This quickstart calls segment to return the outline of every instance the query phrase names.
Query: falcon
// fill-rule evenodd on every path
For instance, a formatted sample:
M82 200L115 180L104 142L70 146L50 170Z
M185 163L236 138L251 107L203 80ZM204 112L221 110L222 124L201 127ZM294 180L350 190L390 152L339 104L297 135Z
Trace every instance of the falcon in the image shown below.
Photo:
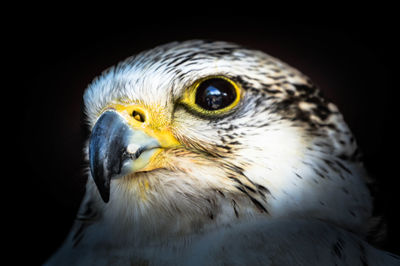
M70 234L56 253L47 261L46 265L400 265L400 257L378 249L365 240L375 219L372 215L372 200L367 185L370 181L361 161L356 142L337 107L322 97L318 88L302 73L277 59L259 51L248 49L228 42L193 40L166 44L133 56L104 72L90 84L84 94L84 108L90 135L84 149L88 163L88 178L85 195Z

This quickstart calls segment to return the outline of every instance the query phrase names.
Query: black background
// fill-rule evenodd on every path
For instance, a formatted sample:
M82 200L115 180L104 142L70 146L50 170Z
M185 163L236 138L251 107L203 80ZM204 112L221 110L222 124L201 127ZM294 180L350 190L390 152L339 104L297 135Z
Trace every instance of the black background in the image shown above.
M82 94L88 84L104 70L121 60L136 53L170 41L192 39L209 39L231 41L253 48L262 50L290 64L309 76L319 86L326 96L337 104L353 132L365 156L365 163L372 176L378 181L380 190L377 194L378 209L385 215L388 226L388 238L383 244L384 249L400 254L400 246L396 239L400 237L398 210L398 162L397 104L398 77L397 56L398 43L395 38L398 32L395 18L389 8L371 8L367 10L325 7L318 12L300 12L286 13L284 7L277 9L255 6L254 10L238 7L229 10L215 8L183 15L178 11L159 16L143 8L129 10L119 17L113 10L96 15L90 10L77 14L75 9L69 9L65 12L47 12L22 14L19 27L8 27L3 41L8 47L2 51L4 58L11 58L10 63L2 63L12 72L3 79L9 81L6 89L12 96L3 96L3 121L7 126L2 129L11 134L12 150L5 168L11 171L3 188L7 192L3 204L5 212L4 219L11 223L11 238L8 245L16 261L27 260L31 265L40 264L59 246L69 230L83 194L86 178L84 174L85 163L81 152L87 133L82 112ZM4 146L9 144L7 139Z

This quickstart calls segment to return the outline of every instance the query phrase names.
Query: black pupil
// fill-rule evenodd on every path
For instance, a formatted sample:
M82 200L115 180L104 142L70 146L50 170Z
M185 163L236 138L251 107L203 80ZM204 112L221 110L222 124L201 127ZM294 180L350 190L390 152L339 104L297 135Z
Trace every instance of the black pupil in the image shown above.
M234 86L228 81L221 78L213 78L204 81L198 86L196 94L195 103L201 107L207 110L216 110L224 108L228 106L233 103L236 98L236 92Z

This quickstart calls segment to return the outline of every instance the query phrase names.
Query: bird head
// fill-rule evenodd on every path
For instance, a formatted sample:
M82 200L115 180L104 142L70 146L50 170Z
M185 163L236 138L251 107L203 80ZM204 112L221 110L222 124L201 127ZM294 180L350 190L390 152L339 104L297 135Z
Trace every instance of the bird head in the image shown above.
M313 217L330 221L355 231L362 231L361 226L370 215L370 198L363 179L364 172L357 156L356 144L338 109L331 103L322 98L319 91L306 76L281 61L262 52L243 48L235 44L223 42L189 41L160 46L129 58L106 71L91 83L84 95L85 112L91 133L86 150L90 168L89 191L107 215L115 217L122 212L128 224L141 221L161 227L173 224L188 224L186 230L200 230L209 225L222 225L257 216L268 218L287 216Z

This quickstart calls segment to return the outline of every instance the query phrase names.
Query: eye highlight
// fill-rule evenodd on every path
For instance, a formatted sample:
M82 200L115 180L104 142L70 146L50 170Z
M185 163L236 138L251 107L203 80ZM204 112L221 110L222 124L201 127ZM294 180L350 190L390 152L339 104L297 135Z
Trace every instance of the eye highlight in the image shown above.
M233 103L236 98L236 91L234 85L230 82L224 79L218 78L211 78L206 80L199 84L196 91L195 99L195 103L206 110L218 110L226 107Z
M226 113L233 109L238 103L241 97L241 91L238 85L231 80L223 76L211 76L197 81L186 91L181 102L192 110L204 115L217 115Z

